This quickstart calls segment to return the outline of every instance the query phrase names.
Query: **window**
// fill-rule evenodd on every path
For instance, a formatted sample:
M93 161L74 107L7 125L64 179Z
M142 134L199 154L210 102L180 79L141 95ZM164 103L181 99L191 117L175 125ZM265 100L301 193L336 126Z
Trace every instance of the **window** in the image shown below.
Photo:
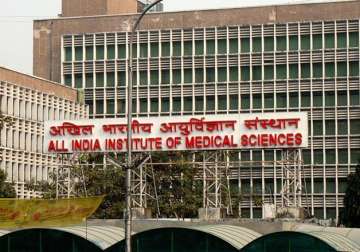
M349 47L359 47L359 32L349 32Z
M191 112L192 110L192 97L184 97L184 111Z
M347 164L348 162L348 150L346 149L339 149L338 152L338 160L339 164Z
M301 35L301 50L309 50L310 48L310 35Z
M239 102L238 95L230 95L229 98L229 102L230 110L236 110L236 111L238 110Z
M325 123L325 133L327 136L331 136L335 135L335 121L333 120L326 120Z
M150 52L151 58L152 56L154 58L159 57L159 44L157 43L151 43L150 46Z
M347 135L348 133L348 124L347 120L338 120L338 135Z
M82 88L83 84L82 86L82 74L76 74L74 75L75 81L75 88Z
M345 91L338 91L337 94L337 105L340 106L347 106L347 92Z
M316 136L322 136L323 134L323 122L321 121L313 121L313 135Z
M237 55L238 51L238 39L229 39L229 53L236 53Z
M314 193L323 193L324 191L324 180L321 178L314 178Z
M244 81L249 81L250 79L250 70L249 66L242 66L241 69L241 80Z
M159 71L157 70L151 70L150 75L150 84L153 85L158 85L159 83Z
M241 52L244 53L250 52L250 39L248 38L241 38Z
M218 98L218 110L220 110L225 111L227 108L227 97L224 95L219 95Z
M126 75L125 71L121 71L119 72L118 73L118 80L119 86L126 86Z
M323 45L322 47L322 34L313 34L313 49L322 49Z
M302 64L301 65L301 78L310 78L310 64L304 63Z
M334 34L325 34L325 48L335 48L335 39Z
M203 96L196 96L195 99L195 111L202 112L204 111L204 100Z
M203 55L204 53L204 41L200 40L196 40L195 43L195 54L198 55Z
M335 92L331 91L326 91L325 94L325 106L330 107L336 106L335 105Z
M276 104L277 102L277 108L285 108L287 105L287 100L286 93L277 93L276 95L277 99Z
M193 73L192 69L184 69L184 83L191 83L193 82L192 77L192 71Z
M314 63L313 66L313 78L322 78L323 76L323 74L322 63Z
M168 69L164 70L161 70L161 83L165 85L166 84L170 84L170 70L166 70Z
M143 113L147 113L148 111L148 106L147 101L149 100L145 98L145 99L143 98L141 99L140 100L140 112Z
M277 65L276 68L276 79L281 80L281 79L285 79L287 78L286 69L286 65Z
M298 50L298 36L296 35L293 35L289 36L289 50Z
M218 42L218 54L226 54L227 52L227 43L226 39L219 39Z
M115 85L115 72L107 72L107 83L106 83L108 87L114 87Z
M310 150L303 150L302 152L304 164L306 165L307 164L311 164L311 154Z
M360 163L360 149L351 149L351 164L356 164Z
M204 81L204 70L201 68L196 68L195 71L195 82L198 83L203 83Z
M314 150L314 164L323 164L323 150Z
M104 74L102 73L96 73L96 86L99 87L103 87L104 85Z
M99 45L97 46L96 47L96 60L103 60L104 58L104 47L103 45Z
M276 40L277 44L276 42L277 47L277 51L286 51L286 37L284 36L277 36L276 38L277 42Z
M310 105L310 93L308 92L302 92L301 95L301 107L310 107L311 103Z
M206 99L206 109L208 112L211 111L215 111L215 97L213 96L207 96Z
M181 82L181 70L179 69L173 69L173 77L172 75L173 79L173 84L180 84Z
M213 68L206 68L206 81L207 83L211 83L215 82L215 69Z
M151 98L150 101L150 112L155 113L159 112L159 107L158 98Z
M267 51L274 51L274 37L265 37L264 40L264 50Z
M110 59L115 59L115 45L108 45L107 48L107 58Z
M335 179L333 178L326 178L326 192L329 193L334 193L336 192ZM327 216L327 218L330 218L330 216ZM329 208L326 209L329 210Z
M106 107L107 111L107 114L111 114L111 115L115 113L115 101L110 99L108 100L107 101L107 109Z
M161 98L161 112L169 112L170 110L170 105L169 98L165 97L163 98Z
M360 134L360 119L353 119L355 120L350 120L350 134L355 135L355 134L358 135Z
M359 62L357 61L353 61L349 62L349 76L359 76Z
M358 90L351 90L350 93L350 105L354 106L355 105L360 105L360 97L359 93L360 91Z
M94 53L93 52L93 46L86 46L86 60L93 60Z
M184 41L184 55L192 55L192 41Z
M104 104L103 100L96 100L96 114L103 114L104 112Z
M181 56L181 42L179 41L174 41L173 44L173 56Z
M327 149L326 152L326 164L335 164L335 159L336 155L335 154L335 150L329 149Z
M274 108L274 97L273 93L269 93L271 94L264 94L264 102L265 104L264 103L265 108Z
M66 47L64 48L65 52L65 61L72 61L72 47Z
M230 81L238 81L239 76L238 71L238 67L230 67L229 70L229 75Z
M338 181L338 192L341 193L345 193L347 188L347 179L345 178L339 178Z
M147 71L140 71L139 75L140 81L140 85L146 86L148 83L148 76Z
M292 79L298 79L299 77L298 64L290 64L289 67L289 78Z
M346 77L347 75L347 63L345 62L338 62L337 65L337 76L340 77Z
M173 101L172 108L174 112L178 112L181 111L181 98L179 97L173 97Z
M299 98L298 93L289 93L289 105L292 109L293 108L299 107Z
M347 46L347 38L346 33L337 33L337 48L346 48Z
M123 59L127 58L126 57L126 45L122 44L118 45L118 58Z
M252 51L255 52L261 52L262 50L262 44L261 37L253 37L252 40Z
M215 40L206 40L206 51L207 55L211 55L215 54Z
M162 42L161 45L161 55L164 57L169 57L170 55L170 43L168 42Z
M261 94L253 94L253 109L261 109L262 105L261 96Z
M85 77L85 81L86 87L92 87L94 86L93 73L86 73Z
M222 68L218 68L218 82L226 82L227 80L227 69L223 67Z
M323 99L322 92L313 92L313 106L316 107L322 107L323 105Z
M253 66L252 69L252 75L253 73L252 79L255 80L261 80L262 78L262 67L260 66Z
M325 77L330 78L336 77L335 76L335 64L333 63L325 63Z
M264 65L264 79L267 80L273 80L274 78L274 68L275 67L266 65L265 67Z
M76 47L75 48L75 60L78 61L82 61L83 59L83 47L78 46Z
M244 109L250 109L250 99L249 95L241 95L241 108Z

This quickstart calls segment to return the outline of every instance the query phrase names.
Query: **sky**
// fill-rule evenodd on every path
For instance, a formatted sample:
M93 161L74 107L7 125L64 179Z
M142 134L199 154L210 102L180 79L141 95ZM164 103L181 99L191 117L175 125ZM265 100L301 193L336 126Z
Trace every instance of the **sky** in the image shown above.
M61 0L1 0L0 17L0 66L6 67L32 75L32 57L33 45L32 41L33 37L32 22L35 19L42 19L52 17L56 17L61 11ZM284 4L288 3L313 2L312 0L179 0L163 0L165 11L175 11L182 10L224 8L233 7L254 6L261 5Z

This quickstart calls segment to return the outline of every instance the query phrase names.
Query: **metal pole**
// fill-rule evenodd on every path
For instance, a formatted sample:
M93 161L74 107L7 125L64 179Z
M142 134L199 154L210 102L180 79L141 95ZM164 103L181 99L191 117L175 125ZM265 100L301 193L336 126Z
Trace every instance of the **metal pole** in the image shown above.
M128 74L128 89L127 100L128 104L127 131L127 142L128 152L126 172L126 201L125 224L125 232L126 252L131 252L131 240L132 224L131 201L131 180L132 158L132 99L133 65L133 42L136 31L139 25L141 20L148 11L154 6L161 2L163 0L156 0L144 9L140 16L138 17L131 30L131 34L129 44Z

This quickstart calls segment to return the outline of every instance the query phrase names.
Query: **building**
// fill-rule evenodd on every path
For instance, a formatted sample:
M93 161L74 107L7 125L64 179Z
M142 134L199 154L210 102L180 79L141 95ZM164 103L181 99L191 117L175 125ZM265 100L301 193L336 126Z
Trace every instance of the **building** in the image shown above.
M88 118L88 108L83 104L79 103L77 90L43 79L23 74L15 71L0 67L0 95L1 113L3 117L11 118L11 124L5 124L1 131L0 154L0 167L6 171L8 175L8 181L15 184L18 197L35 197L39 196L36 192L28 190L25 184L31 181L37 182L49 179L49 173L53 171L59 164L58 157L51 155L43 154L43 122L47 120L74 119Z
M354 170L360 156L359 33L360 1L337 1L337 2L177 12L149 14L144 18L137 34L135 53L134 97L133 105L136 116L189 115L264 112L308 111L309 116L310 148L302 150L303 162L304 196L312 214L319 218L337 218L342 207L347 175ZM124 117L126 112L127 59L129 52L127 44L131 22L134 16L130 14L84 17L70 17L36 21L34 25L34 74L74 88L84 89L86 102L89 106L91 118L111 117ZM251 195L258 195L262 202L278 201L282 182L278 175L280 168L276 165L257 167L231 167L231 185L241 192L243 198L239 206L242 217L259 218L263 217L262 210ZM280 150L246 151L232 154L233 160L280 160Z

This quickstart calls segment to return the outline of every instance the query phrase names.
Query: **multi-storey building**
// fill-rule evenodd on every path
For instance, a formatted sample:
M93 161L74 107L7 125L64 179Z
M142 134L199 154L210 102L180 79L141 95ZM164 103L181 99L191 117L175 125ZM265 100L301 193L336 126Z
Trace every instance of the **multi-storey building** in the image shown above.
M138 31L134 48L135 65L133 97L133 110L136 116L146 116L241 113L268 112L307 111L309 116L309 148L302 150L304 165L303 173L307 194L306 200L313 214L319 218L337 218L342 207L347 175L354 170L360 156L360 130L359 33L360 1L338 1L329 3L291 5L149 14L145 17ZM73 17L36 21L34 27L34 74L57 81L74 88L84 89L86 102L89 106L91 117L124 117L126 113L128 48L130 26L134 15L108 15L110 16ZM280 169L277 165L266 165L259 167L232 167L231 184L238 188L243 196L240 206L242 217L258 218L262 216L261 208L250 195L259 194L263 202L276 201L282 188L278 173ZM245 150L232 155L234 160L280 160L280 150Z
M88 110L86 106L78 102L78 92L74 89L60 85L57 83L23 74L4 68L0 68L0 101L2 118L10 118L9 123L5 123L1 130L0 153L0 168L6 171L8 177L7 181L15 184L18 197L35 197L39 195L28 189L25 184L32 181L37 182L49 179L49 173L53 171L60 163L58 157L53 155L43 154L43 122L47 120L74 119L82 119L88 117Z

